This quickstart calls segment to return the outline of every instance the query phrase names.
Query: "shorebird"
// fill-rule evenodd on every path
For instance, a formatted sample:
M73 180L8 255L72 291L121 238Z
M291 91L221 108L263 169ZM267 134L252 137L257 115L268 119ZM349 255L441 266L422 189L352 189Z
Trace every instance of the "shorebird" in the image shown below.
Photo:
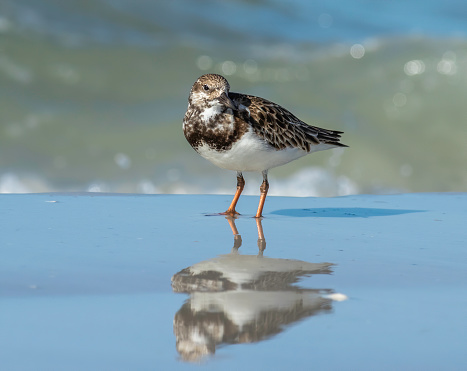
M268 178L268 169L280 166L313 152L339 147L348 147L340 142L341 131L330 130L308 125L280 105L256 96L230 92L230 85L223 76L216 74L205 74L197 79L191 89L188 101L188 107L183 120L183 131L187 140L197 153L219 167L237 172L237 190L229 207L222 215L237 216L236 206L245 184L242 172L257 171L262 173L263 181L260 187L260 201L255 217L261 218L264 205L269 187Z

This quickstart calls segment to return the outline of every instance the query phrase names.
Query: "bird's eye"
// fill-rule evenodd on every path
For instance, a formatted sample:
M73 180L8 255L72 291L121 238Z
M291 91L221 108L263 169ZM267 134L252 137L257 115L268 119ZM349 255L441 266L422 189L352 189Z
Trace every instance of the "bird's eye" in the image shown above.
M209 86L205 84L204 83L203 88L206 92L207 91L209 90Z

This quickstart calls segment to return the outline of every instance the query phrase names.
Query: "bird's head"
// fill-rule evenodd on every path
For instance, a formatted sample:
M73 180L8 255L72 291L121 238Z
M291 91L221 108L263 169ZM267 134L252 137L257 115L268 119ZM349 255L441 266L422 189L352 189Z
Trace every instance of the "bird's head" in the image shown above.
M230 86L228 82L223 76L216 74L205 74L197 79L191 89L189 100L190 104L201 104L205 103L218 104L232 109L233 110L237 110L236 106L229 96Z

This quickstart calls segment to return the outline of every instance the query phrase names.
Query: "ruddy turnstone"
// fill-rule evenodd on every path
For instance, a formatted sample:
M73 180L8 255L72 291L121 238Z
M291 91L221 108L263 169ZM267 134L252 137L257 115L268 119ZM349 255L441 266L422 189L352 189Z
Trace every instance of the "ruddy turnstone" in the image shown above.
M190 91L188 108L183 120L183 131L188 142L200 155L219 167L237 171L237 190L230 206L224 214L234 216L238 214L235 208L245 184L242 171L261 171L263 176L263 181L260 187L261 194L256 218L262 217L262 212L269 186L267 175L269 169L286 164L307 154L336 147L348 147L340 142L341 131L329 130L308 125L279 105L260 97L230 92L230 85L223 76L216 74L205 74L197 79Z

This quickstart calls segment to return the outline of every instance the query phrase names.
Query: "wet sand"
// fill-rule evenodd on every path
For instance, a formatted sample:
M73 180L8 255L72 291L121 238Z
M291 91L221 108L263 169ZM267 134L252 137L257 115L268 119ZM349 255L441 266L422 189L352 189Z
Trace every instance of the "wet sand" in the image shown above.
M253 219L259 197L242 197L237 208L245 214L234 220L211 214L227 209L231 196L200 196L96 194L1 194L0 293L1 297L0 340L2 369L15 370L37 369L102 370L184 369L201 366L206 369L282 369L437 370L462 370L467 362L466 347L467 233L465 229L467 193L409 194L385 196L364 195L332 198L268 198L262 223Z

